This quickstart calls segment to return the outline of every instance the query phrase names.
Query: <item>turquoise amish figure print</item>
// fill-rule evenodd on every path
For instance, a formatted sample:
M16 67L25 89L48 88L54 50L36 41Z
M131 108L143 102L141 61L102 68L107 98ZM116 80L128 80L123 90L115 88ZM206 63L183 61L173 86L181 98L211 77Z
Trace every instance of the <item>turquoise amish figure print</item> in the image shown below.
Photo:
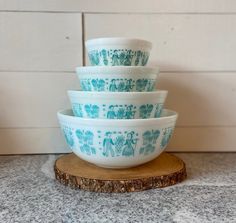
M128 50L125 57L124 64L126 66L130 66L132 62L132 56L133 58L132 51L130 50Z
M132 80L133 79L128 79L127 81L126 79L126 84L125 89L127 92L131 91L133 87Z
M120 81L117 88L119 92L125 91L125 84L124 80L120 80Z
M83 80L80 81L82 90L85 91L90 91L91 89L91 85L89 80L87 79Z
M154 80L147 80L147 88L146 86L147 91L152 91L154 89L155 81L156 80L152 81Z
M111 137L112 135L112 133L110 132L106 132L105 135L105 137L103 141L103 155L107 157L110 155L113 157L115 156L115 151L114 153L113 147L114 143Z
M136 82L136 90L139 91L145 91L146 83L147 85L147 80L145 79L138 79Z
M144 118L148 118L146 116L146 105L141 105L139 109L139 116L144 119Z
M89 104L90 105L85 105L84 107L88 117L93 118L98 118L99 114L99 107L97 105L93 105Z
M149 118L150 117L154 106L151 104L147 104L147 118Z
M104 48L101 52L102 57L104 65L108 65L108 63L107 52Z
M149 118L153 109L153 105L152 104L148 104L146 105L141 105L139 109L140 117L144 119Z
M158 138L160 134L160 131L158 130L153 131L155 130L152 131L153 137L153 144L156 144Z
M119 56L120 65L124 65L125 57L125 53L122 51Z
M82 106L81 104L74 103L76 104L72 104L73 111L76 116L79 117L83 117L83 113Z
M127 137L125 141L124 146L122 153L123 156L134 156L135 149L137 144L137 139L134 139L134 133L133 131L128 133L127 132Z
M114 110L114 106L112 105L109 106L109 111L107 113L107 118L110 119L115 119L116 118L116 114Z
M162 110L163 104L157 104L155 109L154 116L155 117L160 117L161 116L161 112Z
M77 131L75 132L77 137L79 141L79 143L83 143L83 132L82 131L78 129L79 130L75 130Z
M114 50L112 57L112 66L116 66L120 65L119 62L119 58L118 51L116 50Z
M113 92L117 91L116 80L117 79L112 79L110 84L109 87L109 91Z
M152 141L152 135L151 137L152 133L151 131L145 131L142 136L143 138L143 145L147 145L150 141L151 139Z
M103 79L99 79L98 84L98 91L104 91L105 89L105 81Z
M153 130L151 131L145 131L142 136L143 138L143 147L141 147L139 153L142 154L147 155L153 153L155 149L157 140L160 134L160 131L158 130Z
M171 128L166 128L165 130L164 128L163 137L161 141L161 147L164 148L168 143L172 135L173 131L173 129Z
M117 119L123 119L125 115L125 109L123 108L119 108L117 112Z
M142 65L145 66L146 65L148 61L149 55L146 51L144 54L143 52L142 61Z
M115 144L115 150L116 156L118 156L122 155L122 149L124 145L125 141L125 137L123 135L119 135L116 137Z
M136 53L135 65L136 67L139 63L141 59L142 55L142 51L138 50Z
M94 147L92 147L93 143L94 134L90 131L89 130L85 132L79 129L77 130L76 131L76 135L78 139L80 146L80 148L81 152L87 154L87 155L96 154L96 151Z
M126 119L133 119L135 114L135 111L131 110L133 109L133 105L130 105L126 107L126 110L125 115Z
M66 128L68 127L63 127L63 132L67 143L71 148L74 144L73 134L71 130L72 129Z
M98 51L93 51L89 52L89 58L91 62L92 65L99 65L99 55Z
M93 87L95 91L98 91L98 79L93 79L91 82Z

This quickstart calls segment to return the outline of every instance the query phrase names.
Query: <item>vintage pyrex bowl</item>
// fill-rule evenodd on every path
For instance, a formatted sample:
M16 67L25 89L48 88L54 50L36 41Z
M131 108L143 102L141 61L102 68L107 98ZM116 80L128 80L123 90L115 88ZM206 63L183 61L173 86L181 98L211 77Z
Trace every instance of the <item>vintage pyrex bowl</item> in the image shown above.
M95 66L89 66L85 67L77 67L76 70L80 83L81 91L92 91L129 92L137 91L140 92L152 91L155 89L156 81L159 72L158 68L154 68L141 66L110 66L112 67L104 66L97 67Z
M145 40L136 39L128 38L98 38L96 39L87 40L85 44L87 49L89 58L91 65L102 66L144 66L147 64L151 48L152 48L152 43Z
M174 129L177 116L176 112L164 109L160 118L132 120L111 120L87 119L74 117L71 110L65 110L58 112L58 116L61 127L67 143L73 152L82 159L99 166L110 168L126 168L139 165L147 162L157 157L164 150L170 139Z
M69 90L68 93L74 114L75 116L79 117L88 118L111 119L142 119L158 117L160 116L168 91L138 92L99 92L77 91L73 91Z

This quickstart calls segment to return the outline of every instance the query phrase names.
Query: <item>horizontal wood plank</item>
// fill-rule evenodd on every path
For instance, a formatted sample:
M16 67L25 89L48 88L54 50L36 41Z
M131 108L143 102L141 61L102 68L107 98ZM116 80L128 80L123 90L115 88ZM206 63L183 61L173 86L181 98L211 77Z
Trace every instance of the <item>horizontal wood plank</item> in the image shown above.
M70 152L70 149L67 147L62 134L59 128L30 128L26 129L0 129L0 154L26 154L49 153L59 153Z
M1 144L0 149L0 154L26 154L49 153L66 153L71 151L66 144L59 128L24 128L22 129L0 129L0 140ZM221 127L197 128L181 128L177 127L175 130L174 135L166 151L172 151L179 152L177 151L192 152L215 152L213 151L231 152L235 151L235 140L236 128Z
M234 32L236 25L236 15L202 15L198 14L194 15L185 14L171 15L162 14L158 15L110 14L85 14L85 39L108 36L109 37L119 36L143 38L149 40L153 43L153 49L150 56L150 65L159 65L162 71L236 71L236 66L235 60L236 56L236 32Z
M0 72L0 99L1 103L0 114L0 128L29 127L54 127L58 125L56 114L58 110L70 107L69 99L67 95L67 89L79 89L79 81L74 73L46 73L34 72L36 73L28 72Z
M168 90L168 94L165 106L167 108L173 109L179 113L179 118L177 124L181 126L236 126L236 77L236 73L190 73L162 73L157 84L158 89Z
M26 10L35 11L69 11L92 12L133 12L140 13L147 12L151 13L160 12L191 12L195 13L204 12L236 12L236 2L233 0L128 0L130 1L124 0L115 1L103 0L68 0L26 0L10 0L0 0L0 10L15 10L22 11Z
M235 143L236 127L229 128L231 127L214 127L184 128L177 127L175 131L172 139L168 147L167 151L171 151L194 152L235 152L236 150Z
M62 13L57 14L55 13L28 13L6 12L0 12L0 71L74 71L75 66L82 64L82 33L81 14L79 13L74 14Z

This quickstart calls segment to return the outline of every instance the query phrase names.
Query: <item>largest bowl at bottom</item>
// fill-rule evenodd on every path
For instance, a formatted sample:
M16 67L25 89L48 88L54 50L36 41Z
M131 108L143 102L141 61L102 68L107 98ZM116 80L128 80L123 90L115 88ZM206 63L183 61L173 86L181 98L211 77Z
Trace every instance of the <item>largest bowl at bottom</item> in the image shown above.
M67 143L75 154L82 159L101 167L110 168L126 168L136 166L152 160L162 153L169 141L173 133L177 117L177 113L173 111L164 109L160 118L128 120L112 120L86 119L73 116L73 112L70 110L63 110L58 112L58 118Z

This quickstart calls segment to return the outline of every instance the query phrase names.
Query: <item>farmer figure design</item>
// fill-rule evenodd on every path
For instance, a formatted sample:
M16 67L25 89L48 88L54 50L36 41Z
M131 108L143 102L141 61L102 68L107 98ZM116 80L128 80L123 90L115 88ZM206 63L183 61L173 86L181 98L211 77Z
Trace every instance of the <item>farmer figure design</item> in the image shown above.
M108 65L107 53L105 49L104 48L101 52L103 60L104 65Z
M126 66L130 66L132 61L132 56L133 58L132 51L130 50L128 50L125 58L124 65Z
M119 64L119 58L117 50L114 50L114 52L112 56L112 66L118 66Z
M107 113L107 118L110 119L115 119L116 118L116 114L114 110L114 106L112 105L109 106L109 111Z
M109 87L109 91L114 92L117 90L116 84L116 80L114 78L113 80L112 78L111 83Z
M110 132L106 132L105 137L103 141L103 155L107 157L108 157L110 154L113 158L115 155L114 151L112 147L113 147L114 143L111 137L112 133Z
M128 79L130 80L126 80L126 91L129 92L133 87L132 83L132 79Z
M124 144L124 148L122 154L124 156L134 156L134 152L136 147L137 141L138 140L133 138L134 132L131 132L127 134L127 136L126 140Z
M134 117L134 113L136 112L132 111L132 107L134 106L130 105L128 106L127 106L125 115L126 117L126 119L132 119Z

